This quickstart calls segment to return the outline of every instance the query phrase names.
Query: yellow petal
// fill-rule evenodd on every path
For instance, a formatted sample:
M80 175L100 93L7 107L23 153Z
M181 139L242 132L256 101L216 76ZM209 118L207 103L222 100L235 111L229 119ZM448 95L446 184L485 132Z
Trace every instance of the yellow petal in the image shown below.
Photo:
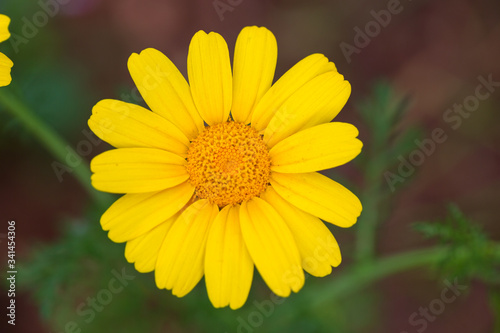
M136 270L142 273L145 273L153 271L155 267L160 248L166 235L177 218L178 214L175 215L146 233L132 240L127 242L125 249L125 257L129 263L135 263Z
M9 85L10 84L12 80L11 75L11 69L13 66L13 62L6 56L2 53L0 53L0 87Z
M228 306L234 309L240 308L245 302L248 296L253 276L254 267L241 233L239 217L239 205L234 206L227 206L222 209L215 219L210 229L207 242L205 258L205 279L208 295L214 307L218 308Z
M91 170L94 174L91 176L92 184L95 188L101 191L113 193L140 193L157 191L178 185L190 178L185 168L186 160L178 155L163 150L152 148L120 148L105 152L95 157L91 162Z
M145 101L152 110L168 120L178 127L190 139L194 138L204 127L203 121L195 107L192 99L189 87L185 79L173 63L163 54L157 50L151 48L143 50L140 54L133 53L128 60L128 67L132 78Z
M260 197L270 204L281 215L292 232L302 259L302 267L309 273L314 276L322 277L330 274L332 270L332 266L337 267L341 261L341 253L337 242L329 230L321 220L316 217L297 208L279 196L272 187L268 187L266 191Z
M10 34L8 28L9 25L11 20L10 19L8 16L1 14L0 15L0 42L2 42L6 40L10 37Z
M301 259L293 235L281 216L267 202L255 196L254 198L241 204L240 215L241 230L250 255L261 276L272 291L277 295L283 297L288 297L291 291L298 292L302 287L304 283L304 275L301 265Z
M273 147L276 143L293 134L301 130L323 123L330 122L340 111L347 101L351 91L350 83L345 81L342 75L336 72L331 71L320 75L311 80L300 88L287 100L281 106L271 120L264 133L264 140L269 147Z
M315 172L311 173L297 174L288 174L272 172L270 183L279 195L298 208L318 217L327 222L329 222L341 227L350 227L355 223L362 210L361 202L355 195L343 186L327 177Z
M251 119L251 111L265 93L271 86L274 76L277 58L277 45L275 37L267 28L253 26L243 28L236 41L233 66L233 100L231 112L234 120L240 122L249 123Z
M312 54L299 62L284 74L265 94L257 104L252 114L251 122L253 127L260 131L264 130L268 125L271 119L284 102L302 86L317 76L330 71L336 71L335 65L331 62L322 54Z
M108 237L113 241L118 243L131 240L142 235L162 223L166 221L183 208L189 201L193 195L194 191L194 187L187 182L174 187L158 192L139 194L126 194L113 203L101 217L101 225L103 230L109 230Z
M361 152L362 142L356 138L359 132L353 125L345 123L336 122L318 125L304 130L292 135L276 144L269 152L272 162L271 170L283 173L303 173L328 169L347 163L355 157Z
M175 222L165 238L160 251L156 265L155 278L157 287L161 289L171 289L173 294L179 297L184 296L193 289L203 276L203 271L205 255L205 250L207 238L210 227L218 212L218 207L204 199L195 202L184 211Z
M99 102L93 107L92 114L88 122L89 127L98 137L114 146L118 148L149 147L163 149L177 154L181 156L186 156L189 144L189 140L177 127L163 117L137 105L126 103L121 101L108 99Z
M188 76L192 95L196 106L203 119L207 124L211 125L227 121L230 112L232 100L232 79L229 54L227 45L223 37L216 33L212 32L207 34L203 31L198 31L193 37L189 46L188 61Z

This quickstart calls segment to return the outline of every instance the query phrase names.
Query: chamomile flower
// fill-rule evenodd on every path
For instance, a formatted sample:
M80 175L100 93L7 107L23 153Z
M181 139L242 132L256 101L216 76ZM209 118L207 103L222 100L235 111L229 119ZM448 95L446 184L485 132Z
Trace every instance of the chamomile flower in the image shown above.
M179 298L190 292L204 276L209 298L215 307L229 306L234 309L241 307L248 297L255 266L273 293L283 297L299 291L304 283L304 270L315 276L327 276L341 261L340 250L335 239L323 221L347 228L355 223L362 210L361 203L355 195L335 181L317 172L347 163L360 153L363 144L357 139L358 130L350 124L330 121L340 112L351 92L351 86L324 55L313 54L300 61L272 85L278 55L275 36L267 28L245 27L237 38L232 69L227 44L219 34L200 31L194 35L189 47L187 63L189 84L170 60L156 49L147 49L129 58L128 67L135 84L151 111L140 106L115 100L102 100L94 108L88 124L95 134L116 148L96 156L91 163L93 187L101 191L124 194L102 216L101 225L113 242L127 242L125 256L141 272L155 271L157 288L170 290Z

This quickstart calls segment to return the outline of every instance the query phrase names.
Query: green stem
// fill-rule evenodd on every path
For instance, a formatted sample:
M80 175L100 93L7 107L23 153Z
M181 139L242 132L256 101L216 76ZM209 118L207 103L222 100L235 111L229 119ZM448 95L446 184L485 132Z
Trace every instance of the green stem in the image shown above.
M355 258L357 262L365 262L373 260L375 256L376 237L376 233L378 225L379 215L380 195L384 192L380 190L382 184L380 179L383 172L384 165L381 160L381 156L374 156L370 160L366 168L366 177L368 186L364 191L360 199L363 204L363 212L356 226L357 230Z
M355 264L345 269L334 279L326 285L316 285L308 287L306 304L314 308L322 307L326 303L334 301L339 298L360 290L386 277L397 273L424 266L431 266L443 260L446 256L449 249L446 245L438 247L416 250L370 261L365 263ZM500 244L496 243L492 243L492 250L496 255L500 255ZM464 249L455 255L466 257L472 254L468 251Z
M366 262L372 260L375 254L375 243L378 215L378 205L379 201L377 197L377 192L371 188L366 190L360 199L363 204L363 212L356 226L357 230L355 258L357 262Z
M324 305L324 303L329 302L362 289L379 280L396 273L424 266L435 264L444 258L448 249L447 247L435 247L398 254L368 262L352 265L342 271L336 279L327 285L321 286L313 286L309 289L317 288L317 291L311 290L311 294L315 296L310 301L312 306L317 307Z
M26 127L55 158L64 165L68 165L66 161L67 156L79 156L60 136L41 121L28 106L23 103L10 89L10 87L2 87L0 90L0 104ZM105 195L97 191L91 186L90 181L91 172L88 164L82 159L80 163L71 169L72 173L92 198L98 203L104 206L109 203Z
M292 296L293 301L283 303L278 309L283 317L281 321L273 323L266 328L271 332L276 331L281 327L282 323L303 316L307 316L311 313L317 314L331 308L332 304L338 302L355 293L362 291L371 285L391 275L416 268L431 267L446 258L449 247L445 246L436 247L416 250L363 262L355 263L339 272L337 276L325 283L309 285L297 294ZM498 255L500 255L500 244L496 243L492 243L492 250ZM455 255L466 257L471 255L468 249L464 249Z
M331 305L343 297L349 296L366 288L378 281L393 274L420 267L429 266L438 262L447 256L448 247L444 246L412 251L376 259L354 263L340 271L335 277L324 283L308 285L304 290L293 296L294 302L285 302L279 309L285 318L296 318L311 312L321 312L321 309L328 309Z
M314 284L309 285L296 295L292 295L293 301L284 303L278 308L283 317L283 321L289 320L303 316L307 313L317 313L322 311L322 309L329 309L332 304L354 293L362 291L371 285L389 276L409 270L418 268L431 267L445 259L450 248L446 246L435 247L410 251L405 253L397 254L364 262L355 263L344 269L326 283ZM472 255L469 249L465 248L453 255L466 258ZM500 256L500 244L492 241L491 249L495 256ZM269 331L274 331L279 328L271 326Z
M500 292L497 287L496 289L493 285L488 288L490 289L488 293L489 295L490 307L493 311L495 320L494 324L494 328L492 332L496 333L500 333Z

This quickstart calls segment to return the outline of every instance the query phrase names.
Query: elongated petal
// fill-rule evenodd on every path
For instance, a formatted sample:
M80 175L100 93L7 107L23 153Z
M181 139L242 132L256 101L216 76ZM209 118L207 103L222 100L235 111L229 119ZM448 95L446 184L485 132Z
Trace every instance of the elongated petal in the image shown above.
M11 69L13 66L13 62L6 56L2 53L0 53L0 87L9 85L10 84L12 80L11 75Z
M207 242L205 258L205 279L208 295L213 305L217 308L224 307L229 305L232 309L236 309L242 306L245 302L248 296L253 276L254 267L242 236L239 218L239 205L234 206L227 206L222 209L216 217L210 230Z
M135 267L139 272L144 273L150 272L154 270L158 256L160 248L167 234L174 222L178 218L178 214L175 215L146 233L128 242L127 243L125 249L125 257L129 263L135 263Z
M212 32L207 34L203 31L199 31L193 37L189 46L188 61L188 76L192 95L196 106L204 121L211 125L227 121L230 112L232 100L232 77L228 47L223 37L216 33Z
M335 122L318 125L304 130L292 135L276 144L270 151L270 155L272 162L271 170L283 173L304 173L332 168L347 163L355 157L361 152L362 142L356 138L359 132L352 124Z
M283 297L288 297L291 291L298 292L303 286L305 277L301 265L301 259L293 235L281 216L267 202L255 196L254 198L241 204L240 215L241 230L250 255L263 279L272 291L277 295Z
M309 273L315 276L322 277L330 274L332 270L332 266L338 266L341 261L341 253L337 242L329 230L321 220L316 217L297 208L278 195L271 186L260 197L270 204L283 218L290 229L293 235L300 253L302 261L302 267Z
M335 65L331 62L322 54L313 54L300 61L284 74L265 94L257 104L252 114L251 123L259 132L265 129L274 115L284 102L298 90L302 86L317 76L330 71L336 71Z
M163 150L152 148L120 148L104 152L96 157L91 161L91 170L94 173L91 178L93 186L98 190L113 193L141 193L157 191L167 188L175 186L187 180L189 177L185 168L186 160L178 155Z
M264 140L269 147L273 147L276 143L301 130L323 123L330 122L340 111L347 101L351 91L350 85L339 73L331 71L320 75L311 80L299 89L287 100L283 104L272 118L264 133Z
M208 234L210 227L218 212L218 207L203 199L195 202L184 211L175 222L165 238L160 251L156 265L155 278L157 286L161 289L165 288L171 290L174 295L181 297L185 295L192 290L202 277L203 273L205 254L205 248Z
M231 112L234 120L240 122L249 123L251 119L251 111L261 98L271 86L274 76L277 58L277 43L275 37L267 28L253 26L243 28L236 41L233 66L233 100Z
M181 129L186 136L190 139L194 138L204 127L203 121L195 107L193 102L188 84L185 79L173 63L163 54L157 50L151 48L143 50L140 54L133 53L130 57L128 61L129 72L139 91L151 110L165 118Z
M107 99L99 102L93 107L92 114L88 122L90 128L98 137L114 146L118 148L149 147L163 149L177 154L181 156L186 156L189 144L189 140L180 129L164 118L140 106L116 100Z
M350 227L355 223L362 210L361 202L355 195L343 186L327 177L315 172L302 174L288 174L273 172L271 176L271 184L278 194L296 207L335 225L342 227Z
M11 20L10 19L8 16L1 14L0 15L0 42L2 42L6 40L10 37L10 34L8 28L9 25Z
M113 203L101 217L101 225L103 230L109 230L108 237L113 241L118 243L130 240L140 236L166 221L183 208L189 201L193 195L194 191L194 187L187 182L174 187L158 192L139 194L126 194Z

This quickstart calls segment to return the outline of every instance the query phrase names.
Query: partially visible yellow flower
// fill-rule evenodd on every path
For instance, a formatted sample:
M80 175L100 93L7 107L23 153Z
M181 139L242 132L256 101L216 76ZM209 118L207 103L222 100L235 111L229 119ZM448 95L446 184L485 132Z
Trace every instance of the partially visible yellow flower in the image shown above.
M215 307L229 306L234 309L241 307L247 299L255 267L273 292L283 298L302 289L305 280L304 270L315 276L327 276L341 261L339 245L322 220L343 227L353 226L361 212L361 204L356 196L340 184L317 172L347 163L360 153L363 144L357 138L358 130L350 124L330 121L339 113L350 95L351 86L326 57L320 54L310 55L295 65L272 85L277 58L277 45L274 35L267 28L245 27L236 41L232 71L228 48L224 39L217 33L196 32L190 44L187 64L189 84L171 61L156 49L147 49L129 58L128 67L137 88L153 112L139 106L115 100L102 100L94 108L88 124L95 134L117 148L103 153L91 160L92 184L98 190L115 193L127 193L115 202L101 217L102 227L114 242L127 242L125 256L141 272L155 271L157 288L170 290L179 298L189 293L204 275L209 298Z
M0 87L9 85L12 79L10 74L13 63L7 56L0 52ZM8 29L10 22L10 18L0 13L0 42L7 40L10 36Z

